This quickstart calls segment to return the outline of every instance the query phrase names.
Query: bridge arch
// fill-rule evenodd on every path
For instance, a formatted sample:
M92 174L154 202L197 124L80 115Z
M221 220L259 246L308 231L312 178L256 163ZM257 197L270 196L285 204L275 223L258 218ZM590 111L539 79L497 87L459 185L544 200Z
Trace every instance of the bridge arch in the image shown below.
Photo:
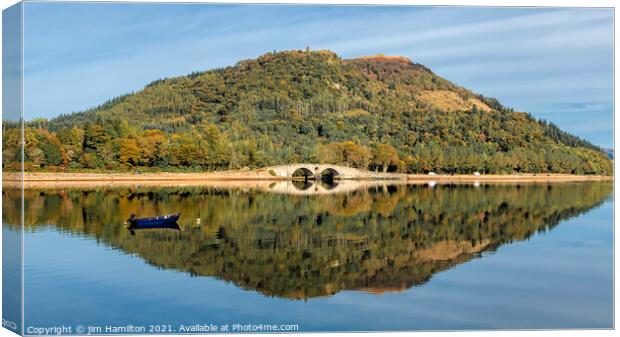
M305 181L314 177L314 174L309 168L305 167L299 167L294 170L291 175L294 178L303 178Z
M319 177L323 180L329 180L333 181L334 179L340 175L340 174L336 169L329 167L328 167L324 169L319 173Z

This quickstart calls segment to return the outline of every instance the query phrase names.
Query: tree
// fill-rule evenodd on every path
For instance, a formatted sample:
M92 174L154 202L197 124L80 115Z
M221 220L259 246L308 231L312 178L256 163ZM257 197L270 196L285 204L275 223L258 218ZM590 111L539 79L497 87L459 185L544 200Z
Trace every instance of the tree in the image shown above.
M69 128L65 128L61 129L58 133L58 139L61 144L67 160L69 162L76 162L82 154L84 143L84 130L75 126Z
M368 166L372 155L370 149L364 146L359 145L351 141L347 141L341 144L341 146L345 162L348 165L358 168L366 169Z
M383 172L387 172L390 165L398 166L400 159L397 152L395 148L388 144L378 144L373 150L372 154L373 156L373 162L376 168L381 168Z
M98 168L100 167L100 163L95 154L96 153L88 152L87 153L83 153L80 159L80 163L84 168L93 169Z
M219 168L228 167L230 160L230 155L229 148L226 146L224 137L216 126L212 124L208 124L204 126L204 138L207 144L207 159L206 163L208 167L215 168Z
M97 124L86 124L84 131L84 149L88 151L96 151L98 147L111 140L111 138L105 134L103 129L101 125Z
M122 165L129 166L131 167L136 166L140 163L141 159L141 153L139 148L135 139L125 138L121 140L119 154L119 163Z
M3 167L8 169L17 170L21 168L21 152L21 130L17 127L11 127L13 128L8 128L3 131L2 141L2 145Z
M38 148L43 152L44 159L42 164L46 165L57 166L61 164L66 164L67 160L64 153L61 148L61 145L56 135L52 134L45 130L41 129L42 130L37 130L37 134Z
M26 153L26 157L25 161L30 163L36 167L38 167L45 163L45 155L43 151L39 148L37 147L32 147L28 149L27 149L25 155Z
M141 156L141 164L152 167L159 166L166 166L164 165L166 155L164 153L165 144L167 143L167 136L160 130L149 129L144 131L141 136L137 138L137 143Z

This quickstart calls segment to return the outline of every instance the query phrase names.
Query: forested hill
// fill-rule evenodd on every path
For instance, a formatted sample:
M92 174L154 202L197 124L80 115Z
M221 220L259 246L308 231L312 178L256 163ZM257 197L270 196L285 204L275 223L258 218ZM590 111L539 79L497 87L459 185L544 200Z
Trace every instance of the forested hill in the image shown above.
M164 170L216 170L260 167L291 162L328 162L375 170L422 172L466 173L476 171L491 173L534 172L554 172L588 174L611 174L612 163L599 148L561 130L551 123L536 120L528 114L507 109L495 99L484 97L439 77L426 67L404 58L380 55L344 60L332 51L305 51L269 52L255 59L240 61L236 65L153 82L140 91L113 99L91 110L61 116L50 121L36 120L29 122L26 132L26 167L48 169L113 169L160 168ZM8 129L5 138L5 163L16 156L13 144L19 140Z

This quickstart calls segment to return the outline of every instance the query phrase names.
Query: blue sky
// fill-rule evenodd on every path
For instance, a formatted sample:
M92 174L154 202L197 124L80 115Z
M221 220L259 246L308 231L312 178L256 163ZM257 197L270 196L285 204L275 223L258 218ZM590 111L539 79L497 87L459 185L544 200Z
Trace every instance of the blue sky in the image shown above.
M329 49L346 58L375 54L402 55L426 66L451 81L485 95L495 97L508 106L552 121L564 129L604 147L613 147L613 9L529 8L329 6L159 4L81 3L32 3L25 4L24 27L24 112L27 120L37 117L52 118L60 114L83 110L95 106L112 97L140 89L153 80L233 64L242 59L253 58L272 50L302 49L309 45L312 49Z

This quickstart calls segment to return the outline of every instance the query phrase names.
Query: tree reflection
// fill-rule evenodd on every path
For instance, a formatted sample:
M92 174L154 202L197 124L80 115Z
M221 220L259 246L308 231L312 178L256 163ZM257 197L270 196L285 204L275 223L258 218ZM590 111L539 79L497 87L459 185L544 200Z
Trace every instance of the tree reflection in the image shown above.
M563 220L579 215L602 203L612 192L612 184L591 182L525 186L492 185L472 186L438 185L433 188L422 186L385 186L361 189L343 194L300 196L261 192L254 190L196 187L170 188L100 188L89 190L67 189L25 190L26 230L35 231L41 226L55 225L59 230L92 237L105 244L139 256L154 266L186 272L194 276L211 276L232 282L241 287L258 291L266 295L297 299L331 295L348 288L377 293L400 290L426 282L436 273L479 256L481 252L494 250L503 244L526 239L537 232L549 230ZM123 221L134 211L143 217L181 212L180 231L136 231L134 237L124 228ZM3 193L4 224L19 224L17 190L5 189Z

